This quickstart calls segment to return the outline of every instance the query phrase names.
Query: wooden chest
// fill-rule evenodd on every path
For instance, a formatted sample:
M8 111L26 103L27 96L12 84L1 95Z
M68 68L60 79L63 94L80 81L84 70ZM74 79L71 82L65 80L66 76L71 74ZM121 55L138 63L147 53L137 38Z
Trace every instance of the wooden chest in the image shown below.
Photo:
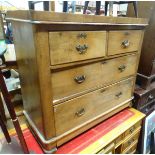
M7 15L7 20L10 20L13 26L14 40L20 74L24 106L25 110L24 113L34 133L45 152L54 152L57 147L116 113L129 106L133 97L133 92L140 52L144 29L147 24L147 19L127 18L117 18L98 16L81 15L36 11L10 11Z
M86 132L77 137L65 144L60 147L58 147L57 154L131 154L135 153L137 147L138 139L140 134L142 121L145 115L138 111L132 108L128 108L124 110L123 110L105 121L104 121Z
M133 101L134 105L133 103L134 108L135 108L144 113L147 114L151 111L155 109L155 83L152 83L150 86L150 88L145 90L146 89L141 88L140 86L136 85L134 93L134 99Z

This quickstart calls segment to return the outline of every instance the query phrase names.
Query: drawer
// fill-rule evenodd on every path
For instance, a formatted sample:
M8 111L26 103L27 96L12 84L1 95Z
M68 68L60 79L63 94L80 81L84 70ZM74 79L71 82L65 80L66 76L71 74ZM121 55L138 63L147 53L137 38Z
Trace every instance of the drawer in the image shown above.
M128 148L124 151L120 154L132 154L136 152L137 146L138 141L136 141L133 145L133 146Z
M115 147L117 148L121 143L123 139L123 134L121 134L115 141Z
M130 128L125 132L125 138L129 137L137 130L141 127L141 121L138 122Z
M114 147L115 147L114 143L112 143L108 145L98 152L97 154L113 154L114 152Z
M106 52L106 31L63 31L61 32L49 32L49 39L50 53L51 65L55 65L59 64L66 63L83 60L101 57L104 57Z
M129 147L134 143L137 141L138 141L139 136L140 132L140 130L137 132L125 142L124 143L122 147L122 150L124 150Z
M103 115L108 111L113 110L127 100L131 98L131 94L133 85L133 77L129 79L125 80L116 84L111 85L111 86L103 88L100 89L87 94L73 99L54 106L55 123L56 131L57 136L66 132L73 128L78 126L99 116L99 115Z
M61 100L62 100L74 97L84 93L84 92L101 87L119 80L119 81L123 78L127 77L136 73L136 67L137 55L129 55L131 56L126 56L108 60L103 62L99 62L70 69L62 71L52 73L51 79L53 91L52 93L53 99L53 103L55 104Z
M142 33L142 31L138 30L128 30L130 31L126 30L128 31L111 31L109 32L108 47L108 55L112 55L124 53L129 52L137 51L139 49Z

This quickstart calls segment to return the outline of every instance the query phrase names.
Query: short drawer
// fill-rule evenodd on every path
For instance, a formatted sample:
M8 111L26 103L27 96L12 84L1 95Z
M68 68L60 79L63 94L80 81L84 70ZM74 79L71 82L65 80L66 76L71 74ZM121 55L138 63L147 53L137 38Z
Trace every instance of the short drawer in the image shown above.
M123 134L121 134L115 141L115 147L118 147L121 143L123 139Z
M55 119L55 123L56 133L58 135L63 134L63 133L68 131L73 128L99 116L100 115L104 115L108 111L112 109L114 110L117 107L121 105L127 100L131 98L133 83L133 77L129 79L125 80L116 84L114 84L108 87L102 88L100 89L87 94L73 99L54 106Z
M97 154L113 154L114 152L115 145L116 144L112 143L108 145L98 152Z
M80 92L82 94L87 91L90 91L91 89L95 89L117 81L119 80L119 81L123 78L127 77L136 73L136 67L137 55L131 55L129 56L125 56L101 62L99 62L70 69L62 71L60 71L52 73L51 79L53 91L52 94L54 102L55 105L57 101L63 100L69 98L76 97L74 96L79 96Z
M83 60L101 57L104 57L106 52L106 31L63 31L61 32L49 32L49 39L50 51L51 65L55 65L59 64L66 63Z
M129 52L137 51L139 49L140 45L141 38L142 34L142 31L138 30L128 30L130 31L126 30L128 31L111 31L109 32L108 47L108 55L112 55L124 53Z
M124 151L120 154L132 154L136 152L137 146L138 141L137 140L134 144L133 142L133 146L128 148Z
M125 138L130 137L134 132L140 128L141 128L141 121L138 122L130 128L125 132Z
M125 142L124 143L122 147L122 150L124 150L129 147L134 143L137 141L138 141L139 136L140 132L140 130L137 132L132 136Z

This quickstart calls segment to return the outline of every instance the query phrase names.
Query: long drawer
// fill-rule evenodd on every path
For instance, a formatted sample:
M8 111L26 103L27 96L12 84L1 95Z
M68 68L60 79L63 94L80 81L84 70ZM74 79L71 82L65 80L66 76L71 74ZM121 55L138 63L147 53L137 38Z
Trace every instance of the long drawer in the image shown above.
M117 58L108 60L106 61L95 63L83 66L70 69L53 73L52 74L51 78L53 91L52 93L53 99L53 103L55 104L61 99L71 98L76 96L80 93L82 94L83 92L88 91L92 89L101 87L106 85L107 84L112 83L119 80L119 81L123 78L127 77L136 73L136 67L137 55L133 54L135 55L130 55Z
M128 30L126 31L111 31L109 32L108 41L108 55L112 55L124 53L129 52L137 51L139 49L140 45L140 43L142 35L142 31L140 30Z
M73 128L99 116L99 115L103 115L107 113L107 111L113 110L127 100L131 98L132 92L133 83L133 78L129 78L131 79L124 80L118 83L112 85L108 87L102 88L100 89L87 94L71 100L65 102L54 106L55 121L56 133L58 135L68 131Z
M61 32L49 32L49 39L50 51L51 65L55 65L65 63L83 60L95 58L100 57L104 57L106 52L106 31L63 31Z

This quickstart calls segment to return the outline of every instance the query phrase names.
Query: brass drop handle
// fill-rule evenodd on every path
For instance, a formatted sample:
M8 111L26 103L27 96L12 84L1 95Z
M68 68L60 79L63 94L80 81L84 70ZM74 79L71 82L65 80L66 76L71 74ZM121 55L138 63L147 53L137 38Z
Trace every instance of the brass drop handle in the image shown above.
M124 40L121 44L123 48L127 48L130 44L131 43L127 40Z
M122 94L122 92L120 92L115 95L117 98L121 98L120 97Z
M133 134L133 132L135 128L133 127L129 130L131 134L132 132Z
M81 109L74 114L79 117L85 114L85 109L83 108Z
M122 72L126 69L126 66L124 65L122 65L118 67L118 69L121 73Z
M74 78L75 82L79 84L84 82L86 78L86 76L84 75L79 75L81 76L77 76Z
M133 144L131 143L134 142L134 138L132 138L132 139L128 141L128 145L129 145Z
M85 33L79 33L77 36L77 38L82 38L86 39L87 38L87 34Z
M79 54L83 54L87 51L88 47L88 45L83 44L85 45L80 45L76 46L76 50L77 50Z

